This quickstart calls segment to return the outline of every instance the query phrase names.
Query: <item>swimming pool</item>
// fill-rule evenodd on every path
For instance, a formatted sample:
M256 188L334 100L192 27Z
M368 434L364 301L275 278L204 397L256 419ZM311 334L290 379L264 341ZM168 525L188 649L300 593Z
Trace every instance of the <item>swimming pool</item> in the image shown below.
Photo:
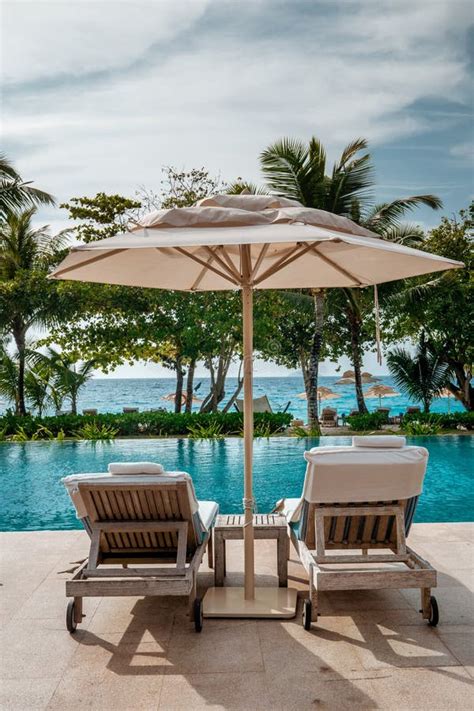
M66 492L59 479L71 473L106 471L109 461L159 461L165 468L188 471L192 475L199 498L218 500L222 513L241 511L242 485L243 440L238 437L215 441L178 439L116 440L110 443L98 442L37 442L0 444L0 478L2 495L0 499L0 531L73 529L81 527ZM474 448L474 436L439 436L410 438L410 443L424 446L431 452L424 491L420 499L415 518L418 522L474 521L474 503L472 455ZM283 438L256 439L254 445L254 491L259 511L270 511L277 499L287 496L297 497L301 492L305 469L304 450L319 445L350 444L350 437L329 437L301 439Z

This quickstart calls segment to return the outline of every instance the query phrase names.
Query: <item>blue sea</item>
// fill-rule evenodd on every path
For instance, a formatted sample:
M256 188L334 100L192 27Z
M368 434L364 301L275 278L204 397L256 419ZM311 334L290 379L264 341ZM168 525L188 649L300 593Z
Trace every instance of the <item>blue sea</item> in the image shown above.
M116 379L96 378L87 383L79 394L78 411L87 408L95 408L100 412L121 412L123 407L138 407L141 411L153 408L175 409L173 403L163 398L175 392L175 380L171 378ZM295 417L306 419L306 400L298 398L304 391L303 379L295 375L294 377L260 377L254 379L254 396L267 395L274 411L282 410L290 401L289 412ZM336 398L321 402L323 406L335 407L340 415L347 414L356 407L354 385L335 385L341 376L321 376L320 384L330 388L337 394ZM393 415L404 411L408 405L420 405L401 394L397 396L382 399L381 404L385 407L389 407ZM435 412L462 411L462 405L452 398L441 398L434 401L431 410ZM203 399L209 390L209 378L195 378L196 397ZM231 396L237 383L236 378L228 378L226 385L227 398ZM379 398L367 398L366 403L370 412L379 406ZM398 390L390 376L379 376L380 382ZM9 404L0 400L0 412L5 411ZM198 411L201 403L194 403L192 411ZM62 408L68 409L68 404L66 400ZM362 388L366 391L371 385L366 385Z

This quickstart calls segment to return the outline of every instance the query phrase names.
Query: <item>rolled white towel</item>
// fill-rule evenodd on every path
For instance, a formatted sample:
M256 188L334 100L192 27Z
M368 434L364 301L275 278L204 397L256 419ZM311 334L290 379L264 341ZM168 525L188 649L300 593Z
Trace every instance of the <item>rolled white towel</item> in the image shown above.
M115 463L109 463L108 468L108 473L115 475L123 475L144 474L157 475L164 474L165 470L161 464L152 462L119 462Z
M366 448L401 448L406 446L406 438L402 436L388 435L376 435L372 436L353 436L352 443L353 447Z

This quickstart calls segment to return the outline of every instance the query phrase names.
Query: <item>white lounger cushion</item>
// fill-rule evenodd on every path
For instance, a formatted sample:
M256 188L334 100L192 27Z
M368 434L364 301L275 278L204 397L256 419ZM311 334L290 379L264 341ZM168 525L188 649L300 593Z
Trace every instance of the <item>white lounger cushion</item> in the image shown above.
M428 451L422 447L410 446L399 448L320 447L312 449L304 454L308 464L304 483L303 498L310 503L361 502L385 501L410 498L421 494L428 458Z
M206 530L209 530L218 512L219 508L218 503L211 501L198 501L198 512L201 520Z
M402 436L388 435L374 435L370 436L353 436L352 441L353 447L368 448L401 448L406 446L406 438Z
M161 464L152 462L119 462L115 463L109 463L108 467L108 471L110 474L117 475L154 474L158 475L166 473L163 467Z
M127 484L133 485L140 484L146 484L151 485L155 484L164 486L168 483L173 484L180 479L186 481L187 485L192 513L197 513L199 509L199 503L196 497L193 482L191 476L185 472L171 471L161 475L141 475L133 474L129 476L123 475L119 477L120 485ZM85 482L94 483L98 483L108 485L112 488L118 483L117 475L108 473L90 473L86 474L77 474L66 477L61 480L67 489L70 496L75 506L78 518L83 518L89 514L83 501L79 491L78 485Z

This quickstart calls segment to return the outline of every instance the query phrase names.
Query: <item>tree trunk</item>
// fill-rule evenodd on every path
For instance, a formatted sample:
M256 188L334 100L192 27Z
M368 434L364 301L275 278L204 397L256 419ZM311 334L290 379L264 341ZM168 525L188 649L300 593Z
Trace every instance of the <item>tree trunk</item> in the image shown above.
M16 401L16 414L23 416L26 415L25 396L25 371L26 349L25 339L26 335L26 329L22 321L18 320L13 329L13 335L18 353L18 360L19 364L18 371L17 392Z
M239 395L242 389L244 380L241 373L242 369L242 360L239 365L239 369L237 378L238 382L235 390L231 397L223 409L223 413L227 413L230 409Z
M368 414L368 409L365 403L362 385L362 376L361 378L362 362L360 341L361 329L361 323L360 319L353 309L349 308L346 311L350 327L351 339L352 363L354 370L356 396L358 411L361 414Z
M184 372L182 366L182 358L178 357L175 362L176 372L176 389L174 401L175 413L180 413L182 408L183 394Z
M185 413L192 413L193 394L194 382L194 376L196 365L196 360L194 357L190 362L188 368L187 375L186 392L186 396Z
M455 398L460 401L467 411L474 411L474 388L471 384L473 374L471 369L466 367L462 363L452 360L447 361L452 368L456 378L456 383L448 382L447 387L452 393Z
M318 415L318 383L319 365L323 342L325 295L324 290L316 289L312 290L314 310L314 330L309 359L306 388L307 400L308 423L311 430L320 431L320 427Z
M230 344L222 344L216 368L215 368L210 355L206 360L206 366L210 372L211 384L210 391L201 405L200 412L217 412L219 403L225 398L225 383L227 375L234 353L235 347L235 343Z
M71 412L73 415L77 415L77 392L78 391L74 390L71 393Z

